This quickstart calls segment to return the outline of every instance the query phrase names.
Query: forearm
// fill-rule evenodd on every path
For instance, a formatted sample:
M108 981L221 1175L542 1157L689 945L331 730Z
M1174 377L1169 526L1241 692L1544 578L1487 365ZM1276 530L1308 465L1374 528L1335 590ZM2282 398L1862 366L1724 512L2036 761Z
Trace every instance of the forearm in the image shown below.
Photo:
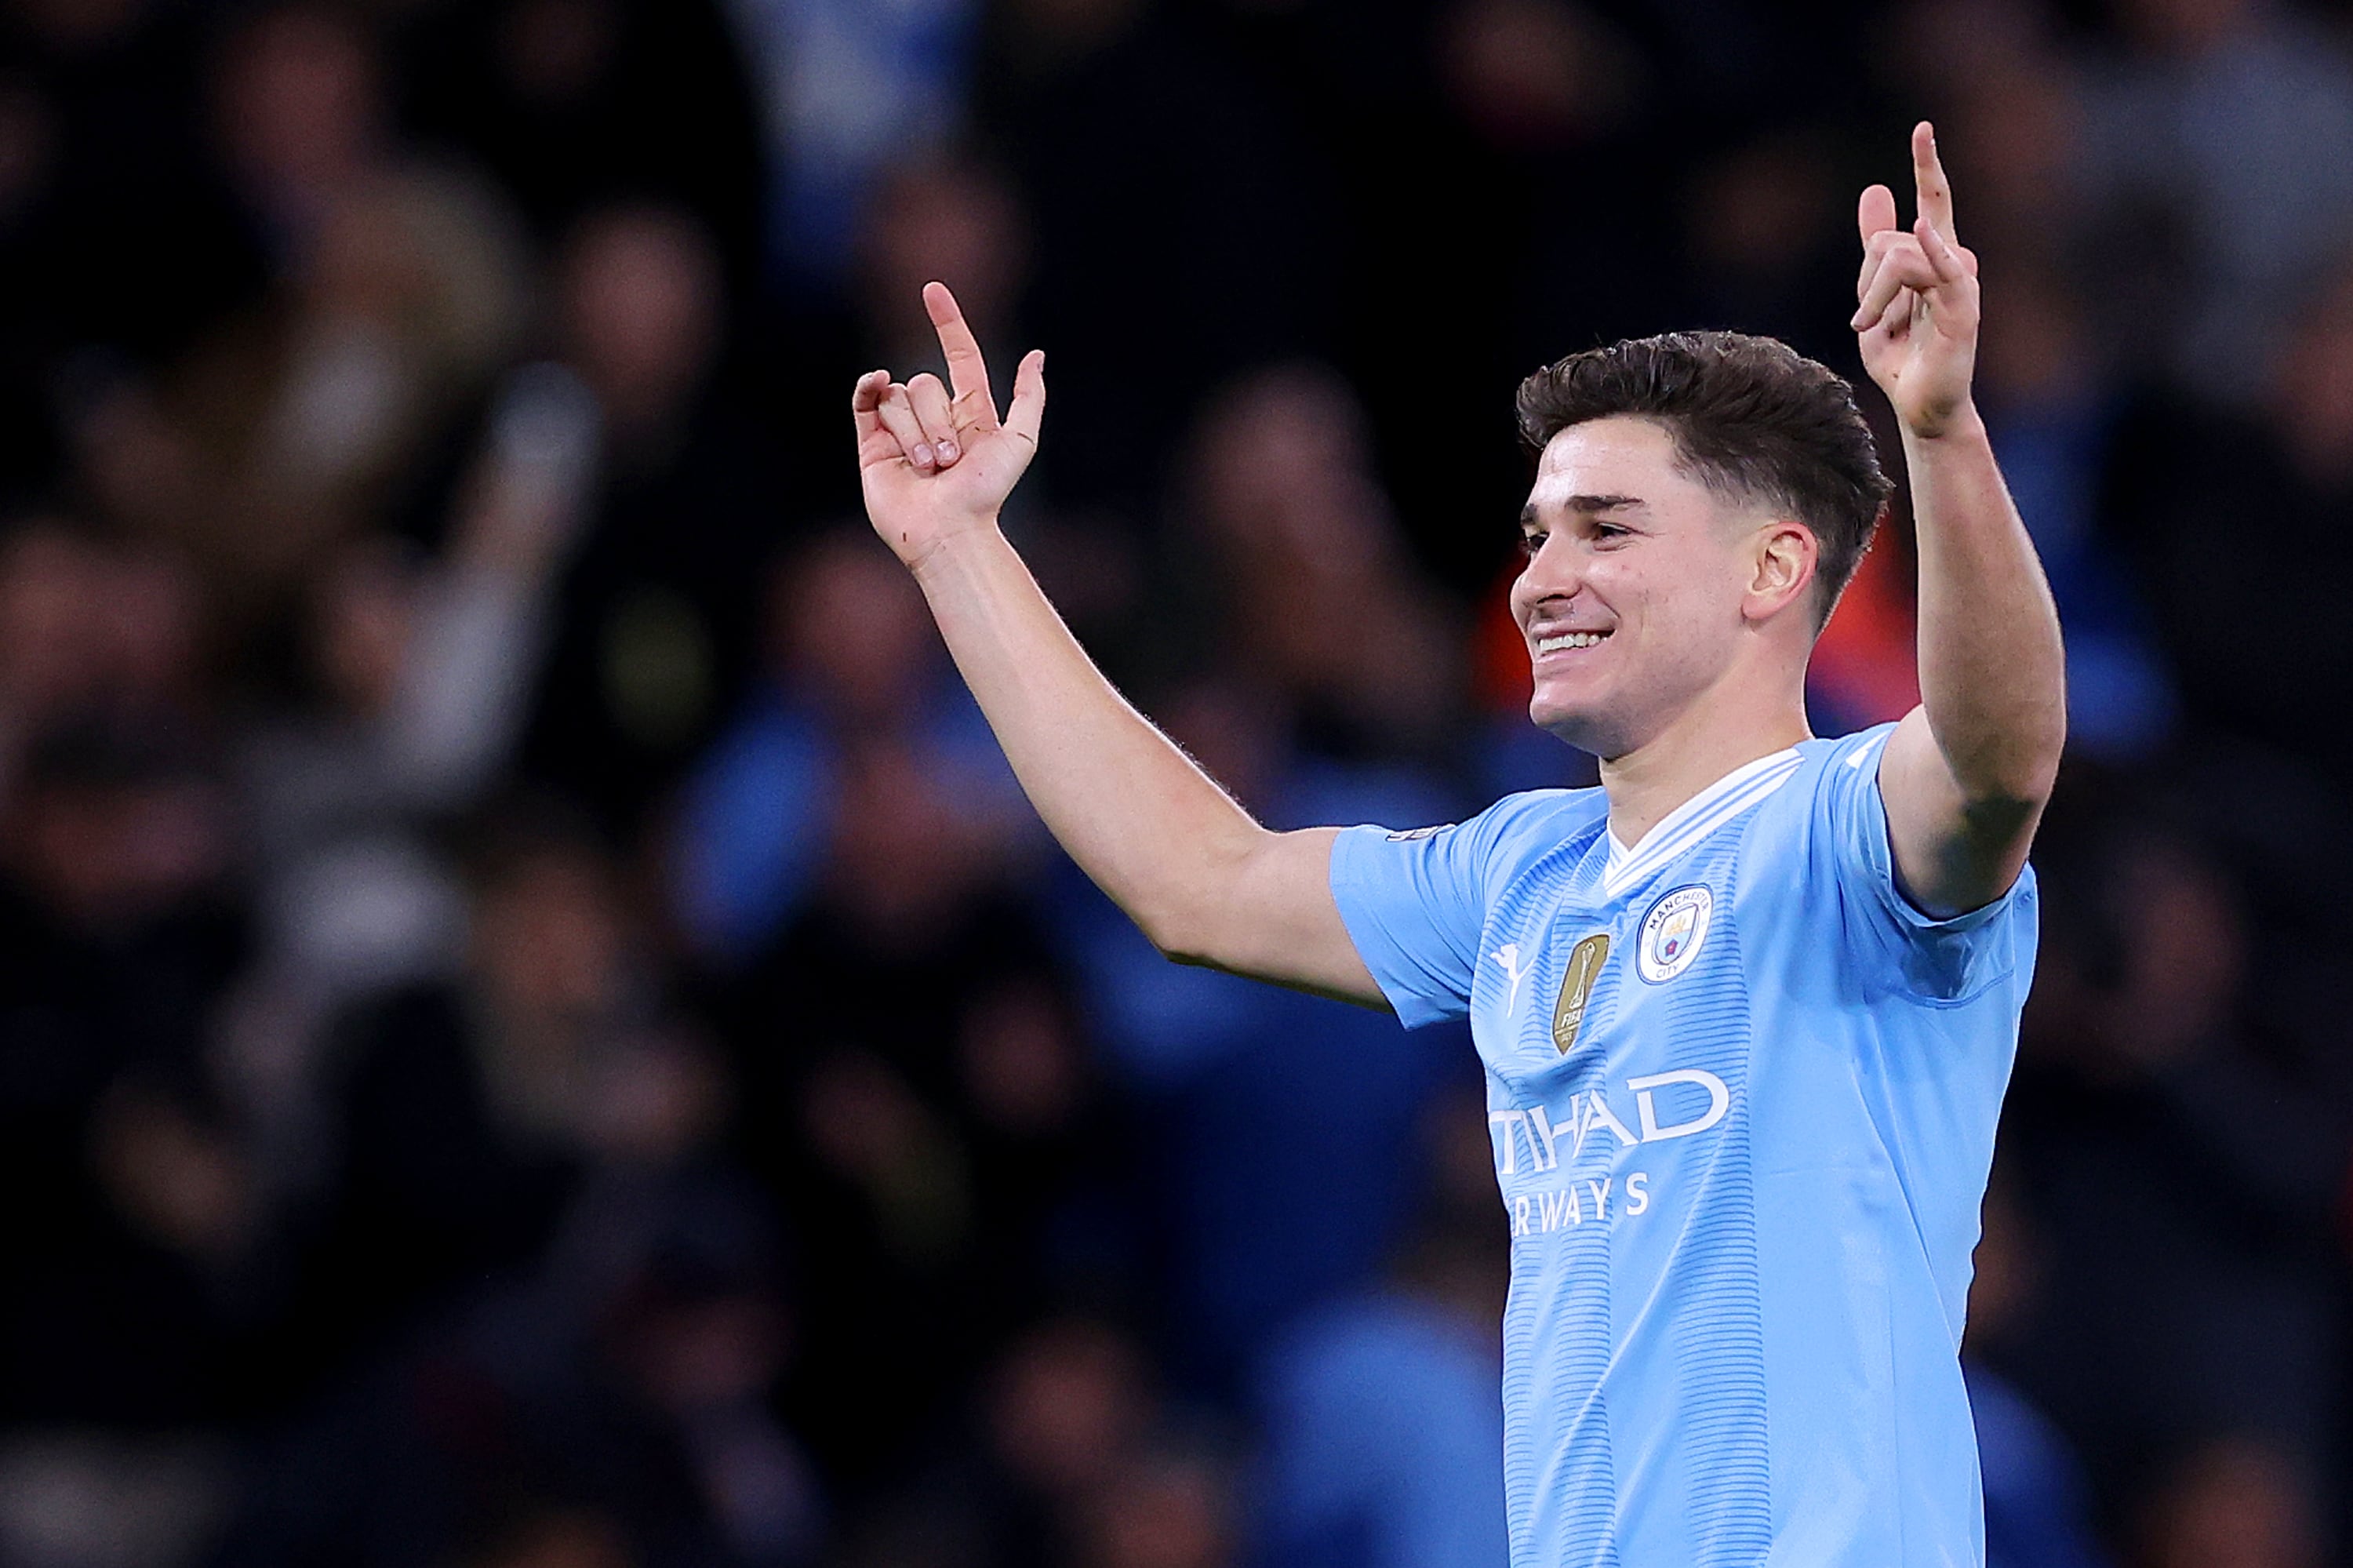
M2064 736L2063 656L2057 614L2035 550L2002 480L1984 425L1972 408L1965 408L1936 436L1905 433L1918 564L1918 670L1925 715L1940 754L1966 803L2039 809L2055 773Z
M1217 960L1208 928L1269 833L1119 694L1087 658L1002 534L990 526L946 537L916 562L913 569L944 640L1034 807L1071 858L1165 950Z

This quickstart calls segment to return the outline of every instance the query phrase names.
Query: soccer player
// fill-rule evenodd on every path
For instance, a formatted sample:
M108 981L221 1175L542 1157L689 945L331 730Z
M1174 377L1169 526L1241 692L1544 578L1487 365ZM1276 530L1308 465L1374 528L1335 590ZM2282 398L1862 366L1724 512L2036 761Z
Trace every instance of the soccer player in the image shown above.
M1514 795L1461 824L1396 833L1366 827L1280 833L1262 829L1100 678L999 533L996 513L1035 451L1045 397L1041 355L1025 357L1000 423L979 351L944 288L925 290L952 381L868 375L853 393L865 497L875 528L912 570L1026 790L1065 848L1169 957L1379 1006L1412 1024L1467 1014L1487 1075L1493 1150L1514 1249L1504 1377L1508 1521L1514 1568L1894 1567L1982 1562L1981 1500L1971 1419L1957 1356L1981 1196L2036 942L2030 849L2064 734L2061 640L2052 602L1969 395L1980 296L1929 126L1912 136L1918 219L1906 230L1884 185L1863 192L1856 328L1864 365L1898 415L1917 525L1919 706L1898 723L1832 741L1810 737L1801 699L1810 651L1891 492L1847 384L1776 342L1719 332L1671 334L1572 355L1521 385L1518 418L1538 456L1512 607L1534 666L1533 721L1599 758L1600 788ZM1151 301L1136 301L1138 341L1150 343Z

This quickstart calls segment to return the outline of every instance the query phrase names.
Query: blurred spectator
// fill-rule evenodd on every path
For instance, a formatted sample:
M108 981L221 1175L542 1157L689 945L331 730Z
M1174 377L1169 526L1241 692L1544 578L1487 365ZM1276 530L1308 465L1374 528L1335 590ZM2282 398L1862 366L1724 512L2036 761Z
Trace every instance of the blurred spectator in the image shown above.
M2242 408L2263 397L2263 369L2297 318L2289 306L2353 241L2353 167L2315 151L2353 143L2353 67L2340 39L2290 5L2273 0L2119 0L2114 9L2123 47L2109 53L2090 79L2079 143L2082 190L2105 238L2097 253L2113 343L2147 355L2142 368L2165 376L2182 392Z
M979 117L1027 196L1038 241L1031 325L1054 362L1058 428L1052 476L1057 501L1136 510L1155 494L1182 418L1211 387L1244 366L1313 343L1328 307L1316 286L1326 253L1317 185L1304 167L1296 137L1257 84L1208 48L1176 11L1134 0L1018 0L1003 8L990 61L977 75L988 92ZM1163 413L1140 418L1140 399Z
M664 1017L643 938L625 905L616 869L589 839L542 811L537 821L496 829L483 850L464 973L393 991L353 1009L336 1029L329 1125L331 1176L309 1263L313 1352L334 1357L435 1309L454 1291L525 1266L539 1255L595 1163L624 1158L667 1118L696 1116L697 1085L711 1070L698 1044Z
M1504 1488L1500 1328L1509 1275L1508 1237L1494 1205L1491 1150L1475 1090L1435 1097L1429 1122L1439 1159L1421 1219L1401 1244L1383 1286L1312 1313L1282 1338L1260 1372L1255 1391L1268 1434L1258 1485L1258 1562L1319 1568L1499 1568L1510 1556L1499 1499Z
M501 180L541 239L552 242L617 193L677 207L716 238L732 284L744 288L756 278L762 160L757 110L723 7L712 0L494 0L491 3L403 6L395 43L403 108L415 132L429 145L463 150Z
M1043 1322L1017 1340L992 1377L987 1432L996 1459L1030 1498L1067 1510L1102 1488L1143 1441L1152 1424L1155 1395L1143 1348L1108 1324L1078 1317Z
M2144 1519L2145 1560L2154 1568L2316 1568L2327 1560L2323 1529L2309 1478L2301 1467L2267 1444L2224 1439L2189 1453L2148 1499Z
M641 1245L584 1274L552 1266L495 1291L343 1388L277 1444L218 1562L262 1566L333 1561L390 1565L681 1563L723 1568L786 1568L809 1562L824 1522L821 1504L798 1445L765 1411L763 1398L792 1350L792 1319L769 1233L736 1192L710 1183L690 1189Z
M1001 858L1034 821L984 720L944 656L918 589L863 525L820 535L781 567L771 579L765 642L767 678L681 789L672 849L673 896L680 924L702 958L723 968L736 967L764 948L811 896L840 812L849 753L871 736L902 736L944 798L955 802L954 827L972 841L961 853Z
M1459 631L1446 606L1413 574L1398 520L1375 475L1362 409L1343 380L1319 366L1295 364L1242 377L1210 402L1201 420L1186 480L1185 496L1216 595L1211 634L1229 660L1280 693L1320 747L1350 761L1442 756L1460 690Z
M1178 1372L1193 1385L1229 1393L1270 1340L1299 1312L1370 1280L1387 1255L1411 1200L1409 1162L1399 1160L1426 1096L1449 1070L1470 1071L1468 1043L1454 1030L1409 1036L1394 1019L1210 971L1171 966L1101 895L1067 873L1059 929L1112 1064L1137 1098L1151 1181L1172 1250L1168 1326ZM1446 795L1409 772L1317 763L1287 745L1286 713L1229 683L1203 682L1163 707L1168 732L1245 804L1275 826L1366 820L1414 823L1444 820Z
M1119 1467L1104 1489L1084 1508L1078 1548L1071 1559L1074 1568L1234 1568L1239 1535L1229 1467L1216 1454L1197 1444L1168 1444L1146 1449Z
M1895 92L1926 111L1936 123L1940 152L1957 190L1968 192L1968 208L1958 218L1970 248L1997 263L1998 273L2063 274L2091 267L2077 165L2084 94L2083 64L2065 48L2060 34L2063 19L2034 0L1917 0L1899 12L1901 48L1883 58ZM2103 299L2116 280L2102 276Z
M2039 1229L2049 1237L2037 1309L2006 1360L2022 1384L2080 1443L2095 1484L2111 1499L2142 1488L2162 1455L2225 1435L2249 1435L2316 1459L2332 1438L2341 1294L2320 1227L2336 1199L2346 1144L2342 1115L2312 1075L2310 1044L2280 1034L2250 1002L2251 941L2246 903L2220 861L2161 814L2115 810L2096 828L2061 821L2043 856L2051 884L2048 925L2006 1130ZM2184 1357L2179 1348L2203 1335L2200 1353Z
M98 701L102 685L101 622L95 613L102 568L98 551L77 532L58 521L37 518L21 521L0 548L0 757L12 781L22 750L59 723Z
M575 227L555 265L561 358L594 396L605 431L604 459L579 551L561 581L555 634L525 751L527 770L589 806L610 831L625 836L714 731L751 664L758 578L778 536L780 481L738 387L718 366L728 321L719 263L707 233L674 208L631 205L602 209Z
M911 1485L887 1498L850 1531L850 1563L1070 1563L1087 1510L1145 1445L1162 1417L1161 1399L1147 1350L1133 1334L1092 1315L1055 1314L1028 1325L1011 1338L978 1383L971 1418L945 1456L914 1476Z
M187 512L165 520L206 571L212 594L230 631L245 635L287 607L300 578L341 540L394 520L420 464L482 396L515 343L524 294L516 235L493 192L441 175L354 175L301 192L309 228L286 282L258 310L216 336L175 376L167 406L189 446L195 481Z
M231 1042L257 1123L269 1129L282 1159L302 1160L311 1113L314 1034L326 1019L368 992L449 974L464 943L463 890L430 834L480 801L511 764L544 641L553 576L572 541L595 461L596 408L567 372L540 364L511 376L441 557L416 562L384 537L352 542L313 582L307 635L311 700L296 710L250 726L243 758L247 831L259 856L256 898L264 928L256 967L245 982Z
M292 1L261 7L230 29L215 67L213 121L221 160L280 265L307 249L336 199L381 173L393 153L382 63L375 40L356 17L329 5Z
M2021 267L2006 281L2002 329L1988 337L1978 370L1979 400L2010 489L2038 549L2066 631L2068 720L2071 744L2080 752L2113 759L2149 756L2169 739L2177 715L2171 684L2129 565L2108 535L2099 511L2124 401L2104 373L2100 353L2090 342L2072 292L2058 278Z
M0 545L0 798L19 752L56 729L100 715L131 732L165 731L185 741L207 732L213 720L202 591L181 558L166 550L107 539L60 517L22 518Z
M911 154L939 147L963 120L977 0L906 0L883 7L849 0L726 0L761 102L770 175L765 207L770 276L785 287L823 293L845 284L866 207L885 168Z
M1303 1308L1368 1279L1391 1245L1407 1189L1396 1151L1453 1041L1409 1040L1392 1020L1206 971L1171 968L1098 894L1066 874L1058 927L1113 1062L1145 1106L1155 1190L1171 1239L1178 1371L1204 1387L1232 1391L1270 1337ZM1330 372L1295 366L1245 377L1208 408L1192 446L1181 546L1199 546L1194 585L1217 598L1187 609L1248 680L1195 679L1160 704L1169 732L1247 805L1278 826L1330 821L1445 820L1454 795L1419 760L1444 750L1458 673L1445 607L1410 574L1387 500L1370 471L1359 408Z
M46 736L26 753L0 812L0 1144L11 1203L0 1239L0 1408L14 1417L69 1428L111 1423L170 1431L202 1429L247 1414L259 1391L239 1375L246 1341L271 1309L257 1185L206 1064L207 1028L242 955L242 927L227 895L232 848L218 782L186 745L88 719Z
M2031 1308L2038 1271L2027 1220L2009 1183L1999 1171L1988 1192L1968 1305L1963 1368L1977 1432L1985 1497L1987 1568L2097 1568L2108 1559L2096 1546L2081 1467L2063 1434L1996 1366Z
M1692 322L1739 321L1749 330L1769 334L1835 366L1853 358L1852 337L1831 304L1852 291L1852 196L1834 155L1835 141L1818 128L1778 132L1706 163L1683 196L1684 253L1690 260L1690 295L1675 316Z
M905 738L870 734L845 745L814 893L734 984L729 1017L744 1090L738 1131L745 1160L766 1178L807 1251L809 1344L795 1394L831 1474L851 1492L872 1489L949 1418L989 1344L1065 1284L1120 1266L1126 1223L1104 1191L1124 1141L1051 952L963 796Z
M1032 340L1023 305L1032 270L1035 239L1023 195L997 162L972 152L948 150L914 156L891 169L877 188L860 241L857 352L845 375L881 364L929 368L944 378L947 370L920 292L934 279L948 283L979 342L992 346L1000 407L1009 395L1008 371ZM1029 477L1009 500L1002 521L1065 620L1116 677L1153 669L1166 632L1141 611L1147 547L1139 510L1058 503L1054 475L1066 455L1059 440L1041 450ZM829 392L825 406L804 416L829 438L816 455L825 469L853 477L837 460L838 393ZM840 504L853 509L856 496L845 490Z
M1655 314L1665 300L1657 277L1629 264L1641 246L1591 244L1588 215L1605 210L1620 233L1663 236L1665 169L1651 155L1657 144L1655 63L1618 10L1566 0L1454 0L1435 8L1434 69L1450 114L1434 131L1443 139L1444 157L1416 172L1420 210L1462 243L1437 259L1449 294L1472 312L1503 313L1483 323L1508 352L1498 363L1455 362L1460 370L1516 377L1535 362Z
M0 18L0 401L8 427L0 432L0 479L16 497L37 488L50 457L39 438L51 412L40 387L58 355L99 344L151 366L170 357L259 285L262 262L233 198L199 135L206 16L199 9L150 0L40 0L8 6Z
M2353 489L2353 269L2342 269L2295 318L2273 365L2263 418L2219 413L2197 402L2161 400L2143 409L2117 440L2106 510L2136 557L2187 720L2200 732L2259 745L2318 767L2342 789L2353 784L2353 741L2341 726L2313 723L2313 715L2353 705L2353 629L2338 612L2332 585L2353 566L2353 540L2344 524Z
M1029 268L1030 241L1020 199L1000 171L977 159L942 154L898 164L881 176L861 232L861 304L871 339L865 346L874 362L928 367L945 376L935 332L921 302L921 289L934 280L947 283L978 341L1011 351L1016 344L1016 307Z
M1817 733L1843 736L1875 724L1896 722L1919 704L1920 693L1915 660L1915 630L1912 546L1900 492L1895 508L1884 518L1816 642L1806 677L1809 719Z

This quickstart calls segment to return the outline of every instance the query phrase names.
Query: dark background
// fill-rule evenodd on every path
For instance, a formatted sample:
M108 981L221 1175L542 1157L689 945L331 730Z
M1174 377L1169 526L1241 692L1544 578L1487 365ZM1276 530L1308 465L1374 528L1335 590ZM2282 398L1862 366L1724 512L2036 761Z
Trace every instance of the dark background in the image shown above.
M0 15L0 1563L41 1568L198 1565L1501 1568L1497 1320L1507 1244L1466 1039L1164 964L1041 839L902 575L858 520L845 397L860 370L932 364L918 287L948 280L1000 363L1043 344L1054 389L1043 454L1006 520L1073 623L1126 690L1271 822L1451 821L1508 789L1591 776L1524 721L1525 653L1499 611L1527 468L1509 413L1519 375L1614 335L1708 324L1777 334L1850 374L1856 191L1905 179L1907 126L1933 116L1986 283L1979 397L2068 622L2072 758L2040 846L2046 934L1991 1197L1966 1355L1984 1446L1995 1564L2280 1568L2345 1563L2353 985L2353 80L2344 10L2232 0L1953 0L1799 6L1720 0L421 0L234 6L154 0L9 0ZM1820 650L1810 697L1823 734L1895 717L1916 698L1902 502Z

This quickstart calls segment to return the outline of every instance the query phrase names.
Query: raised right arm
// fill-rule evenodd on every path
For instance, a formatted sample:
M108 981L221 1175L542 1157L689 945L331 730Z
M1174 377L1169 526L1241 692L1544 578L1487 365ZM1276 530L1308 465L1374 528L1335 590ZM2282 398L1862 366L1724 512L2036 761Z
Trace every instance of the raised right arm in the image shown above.
M1111 687L1071 635L997 526L997 512L1034 454L1045 398L1041 354L1023 359L1006 418L997 419L979 351L946 289L934 283L924 296L946 353L954 396L930 375L899 386L883 371L861 378L853 395L864 498L872 524L915 576L953 656L1035 808L1064 849L1168 957L1377 1006L1385 1002L1342 923L1328 881L1334 829L1277 833L1263 828Z

